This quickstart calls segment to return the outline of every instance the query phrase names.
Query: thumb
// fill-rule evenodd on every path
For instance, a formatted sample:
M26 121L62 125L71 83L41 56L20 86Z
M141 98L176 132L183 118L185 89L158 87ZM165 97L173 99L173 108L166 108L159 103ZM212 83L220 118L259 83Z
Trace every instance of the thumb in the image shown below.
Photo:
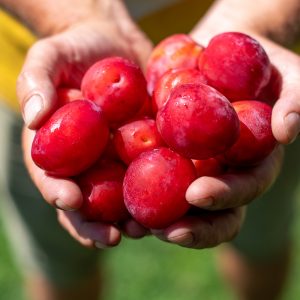
M56 102L57 98L55 85L56 86L58 82L58 78L55 78L59 72L57 71L59 64L59 59L58 54L54 47L46 39L39 41L35 44L29 50L22 69L17 81L17 93L19 100L21 109L25 123L29 129L36 129L40 127L45 120L49 117L56 107Z
M272 118L272 127L273 133L275 137L279 142L283 144L287 144L293 142L299 134L300 128L300 89L299 85L300 79L300 68L297 74L286 75L284 81L281 94L273 109Z
M272 119L272 129L275 137L281 144L288 144L294 141L298 135L300 130L300 88L299 84L300 80L300 57L297 55L285 49L281 48L280 49L273 58L273 62L281 73L283 79L280 97L275 104L273 108Z

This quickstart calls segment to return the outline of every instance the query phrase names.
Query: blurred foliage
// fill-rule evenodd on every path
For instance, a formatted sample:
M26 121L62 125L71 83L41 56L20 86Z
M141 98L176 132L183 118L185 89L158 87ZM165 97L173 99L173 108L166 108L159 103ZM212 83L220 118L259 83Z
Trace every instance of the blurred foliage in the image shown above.
M227 287L223 282L217 270L214 259L217 249L197 250L187 249L164 243L152 237L147 237L140 240L134 240L124 239L118 247L104 251L102 269L106 287L105 300L183 300L197 300L201 299L210 300L230 300L234 298ZM0 300L26 300L22 297L21 276L14 262L7 240L0 222ZM300 250L300 240L295 238L300 235L300 221L296 220L294 235L296 244L294 251L294 262L285 294L282 300L292 300L300 298L300 288L298 281L300 274L300 258L298 254Z
M0 300L23 300L21 284L22 281L20 273L15 264L12 253L3 230L3 224L0 218Z

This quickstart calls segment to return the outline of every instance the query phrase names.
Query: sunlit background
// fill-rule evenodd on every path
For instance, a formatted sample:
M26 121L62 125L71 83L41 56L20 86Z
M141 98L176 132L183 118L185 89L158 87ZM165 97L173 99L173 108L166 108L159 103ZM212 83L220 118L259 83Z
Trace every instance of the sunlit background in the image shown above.
M119 246L103 252L103 277L106 283L105 299L114 300L194 300L204 299L208 300L212 299L232 300L233 296L218 273L214 258L218 249L200 250L191 250L164 243L152 237L148 237L140 240L129 240L124 238ZM199 16L199 5L204 12L211 1L188 1L195 8L188 11L184 3L166 13L161 11L158 15L145 18L139 22L155 42L159 41L162 37L177 32L186 32L182 27L183 16L187 15L185 28L191 28ZM13 257L3 228L3 224L0 217L0 300L25 300L21 285L22 279ZM299 283L300 273L300 218L296 219L293 233L296 246L293 251L294 261L283 299L288 300L300 299L300 287ZM181 22L174 22L178 17L178 11L180 11ZM300 217L300 205L297 212ZM161 31L162 27L164 31L163 36Z
M138 240L132 240L124 239L118 247L103 251L104 266L103 271L103 279L107 282L104 300L197 300L201 299L210 300L230 300L234 299L228 288L224 283L218 272L214 259L217 249L201 250L190 250L164 243L151 237ZM21 276L16 266L4 233L2 223L0 223L0 300L25 300L22 293ZM294 300L300 298L300 287L299 283L300 273L300 219L297 219L294 229L294 234L296 245L293 253L294 261L285 292L282 300ZM300 206L298 210L300 216Z

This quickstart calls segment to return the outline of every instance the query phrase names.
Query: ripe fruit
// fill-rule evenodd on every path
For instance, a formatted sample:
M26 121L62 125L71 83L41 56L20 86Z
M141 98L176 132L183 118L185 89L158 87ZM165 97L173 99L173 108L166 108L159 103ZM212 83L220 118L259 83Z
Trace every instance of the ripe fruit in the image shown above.
M138 112L131 120L127 120L127 122L125 122L125 124L130 122L134 120L136 120L147 117L149 118L153 118L152 101L152 97L148 96L147 100L145 100L144 104L140 110Z
M119 57L111 57L99 61L92 65L85 74L82 80L81 89L84 97L95 102L95 103L101 107L111 127L115 127L125 122L131 118L141 109L148 97L145 77L139 67L135 64L126 59Z
M98 159L107 143L109 133L106 121L100 108L91 101L83 100L76 100L65 105L58 109L37 132L33 141L31 152L32 158L36 165L45 170L51 175L65 177L73 176L78 174L88 168Z
M223 152L233 145L237 139L239 134L239 121L236 113L231 104L225 97L212 87L200 83L198 84L191 84L181 85L174 88L166 104L157 112L157 126L160 133L165 142L175 151L188 158L197 159L205 159L213 157Z
M192 38L185 34L174 34L161 41L154 49L151 54L147 64L147 69L146 74L148 90L149 93L152 94L156 84L160 77L166 72L172 69L179 68L197 68L198 59L202 52L204 48L200 45L195 42Z
M276 67L272 65L272 70L271 77L268 84L263 88L259 95L258 94L257 100L264 102L270 105L271 106L273 106L278 99L279 98L282 87L282 77L280 73Z
M121 160L117 152L115 145L113 141L113 135L111 132L110 135L108 139L108 141L104 150L101 156L101 158L117 161L121 161Z
M125 175L123 187L125 205L132 216L142 225L146 227L155 229L164 228L170 225L181 217L186 213L190 206L185 199L185 193L189 185L196 177L195 167L192 162L167 148L161 148L152 150L143 153L129 165Z
M86 171L76 178L83 195L83 204L80 210L85 218L90 221L113 222L120 222L125 220L130 216L125 206L123 198L123 189L122 191L123 180L126 169L121 163L110 160L101 160Z
M225 173L225 167L220 161L215 158L208 158L210 159L202 160L193 160L197 173L197 177L208 176L214 176L212 177L218 176Z
M195 179L202 176L219 176L227 171L254 165L269 155L276 145L271 129L271 107L264 103L274 104L280 94L282 81L281 74L270 62L266 53L259 43L248 35L236 32L227 32L213 37L206 49L184 34L176 34L165 39L154 48L147 65L146 79L138 66L122 57L109 57L97 62L88 69L81 82L81 89L57 88L58 109L37 133L32 145L32 157L35 163L52 176L73 177L81 189L84 200L80 212L87 221L116 223L124 221L131 216L145 228L164 229L185 216L196 215L200 218L208 213L189 205L185 198L186 190Z
M60 107L70 102L75 100L79 100L84 98L80 90L78 89L72 88L60 87L58 88L57 89L58 107Z
M271 124L271 120L272 108L263 102L250 100L251 101L242 101L234 102L233 105L238 115L240 122L240 134L238 139L234 145L224 154L224 161L231 166L249 166L257 164L271 153L276 145L276 141L272 133Z
M151 119L140 119L126 124L119 128L115 131L113 141L118 154L125 164L129 164L133 160L141 153L145 151L154 149L164 145L164 143L157 129L155 121Z
M206 78L209 85L217 89L231 101L242 100L252 100L256 98L264 87L268 84L271 74L271 65L268 57L265 51L259 43L249 36L238 32L227 32L214 36L210 41L207 47L203 53L199 58L199 69Z
M193 69L172 69L165 73L157 82L153 95L153 111L156 113L167 101L170 95L172 90L177 86L183 84L193 84L202 83L206 84L206 80L203 75L199 70Z

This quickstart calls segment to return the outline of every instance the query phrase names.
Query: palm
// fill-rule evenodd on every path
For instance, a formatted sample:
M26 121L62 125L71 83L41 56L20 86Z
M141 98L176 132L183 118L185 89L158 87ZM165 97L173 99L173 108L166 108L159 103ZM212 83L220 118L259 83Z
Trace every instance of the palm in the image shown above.
M77 25L59 34L38 41L29 51L18 81L18 93L21 104L26 114L26 102L33 95L39 95L43 102L37 114L27 126L32 129L38 129L56 108L56 88L61 85L67 85L71 87L79 87L83 75L89 66L96 61L104 57L117 55L131 59L142 64L151 49L151 44L144 36L138 32L131 31L143 46L141 51L135 47L136 43L130 43L132 36L128 37L116 25L98 21L89 21ZM82 196L79 188L71 179L56 178L48 176L46 172L36 166L33 162L30 154L32 142L35 132L25 127L23 134L23 144L25 163L33 181L47 202L52 205L65 210L71 210L78 209L82 202ZM62 226L77 240L85 246L93 246L95 241L104 246L117 244L120 238L120 231L112 226L100 223L92 224L85 222L77 212L65 212L61 211L58 215Z

